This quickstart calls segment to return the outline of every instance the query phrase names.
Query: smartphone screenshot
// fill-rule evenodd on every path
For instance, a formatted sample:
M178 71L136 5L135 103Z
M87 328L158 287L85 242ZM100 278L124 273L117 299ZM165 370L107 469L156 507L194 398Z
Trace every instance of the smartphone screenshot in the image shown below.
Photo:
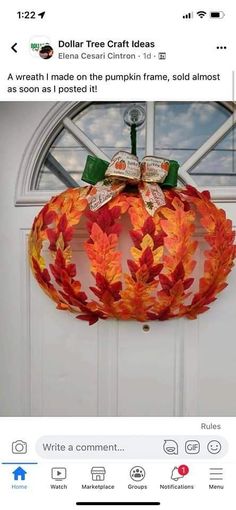
M0 311L0 506L5 510L100 508L157 507L164 510L211 508L217 510L234 508L236 457L235 429L236 423L236 280L235 265L236 185L235 134L236 117L235 82L235 29L236 9L232 2L153 2L76 2L69 0L65 3L14 1L2 6L0 25L1 70L0 77L0 266L1 270Z

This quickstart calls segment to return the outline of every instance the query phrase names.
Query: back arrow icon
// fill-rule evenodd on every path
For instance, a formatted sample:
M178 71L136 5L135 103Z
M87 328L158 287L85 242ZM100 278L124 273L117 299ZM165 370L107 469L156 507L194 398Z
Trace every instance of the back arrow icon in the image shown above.
M17 46L17 43L14 43L11 48L16 54L17 52L17 51L15 47Z

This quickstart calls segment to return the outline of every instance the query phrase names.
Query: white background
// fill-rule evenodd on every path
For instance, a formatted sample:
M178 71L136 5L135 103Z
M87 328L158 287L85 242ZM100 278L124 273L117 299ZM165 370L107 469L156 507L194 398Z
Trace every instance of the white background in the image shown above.
M109 1L78 3L69 1L65 4L47 5L44 19L31 20L23 19L19 21L16 13L19 9L19 3L15 2L5 8L5 14L0 21L2 43L1 96L4 100L10 99L5 89L14 82L5 81L10 72L31 73L47 72L58 73L113 73L117 74L130 72L169 73L221 73L221 81L212 83L202 82L191 83L182 81L177 83L156 82L129 82L125 84L113 81L110 85L99 85L98 94L63 94L55 96L44 94L43 100L83 100L135 99L156 100L158 95L163 99L175 98L187 100L193 99L232 100L232 74L234 59L235 37L234 23L235 7L231 1L214 4L214 10L222 10L227 14L221 19L210 19L209 14L213 4L204 2L204 9L208 14L202 19L195 13L200 9L199 2L183 2L174 3L170 0L158 5L150 0L146 0L145 5L128 3L123 0L113 9ZM117 41L132 40L154 41L156 45L154 53L161 51L167 51L167 61L161 61L156 58L151 59L95 61L57 60L57 45L59 39L83 41L89 39L100 41L113 40ZM43 37L49 39L55 50L55 56L49 60L44 60L31 56L29 48L31 40ZM25 100L24 94L12 94L10 100ZM194 11L194 18L189 20L183 19L183 14ZM34 2L36 12L42 12L42 2ZM227 51L216 50L216 45L227 45ZM18 43L16 55L10 48L16 41ZM36 100L35 94L27 94L27 100ZM26 10L25 4L20 10ZM32 3L29 9L34 9ZM141 57L143 52L138 50Z

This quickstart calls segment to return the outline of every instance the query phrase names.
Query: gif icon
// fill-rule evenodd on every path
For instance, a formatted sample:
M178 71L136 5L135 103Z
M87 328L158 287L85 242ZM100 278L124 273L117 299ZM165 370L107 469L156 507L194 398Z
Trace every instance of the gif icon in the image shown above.
M199 441L195 440L187 440L185 444L185 450L187 454L198 454L200 451L200 445Z

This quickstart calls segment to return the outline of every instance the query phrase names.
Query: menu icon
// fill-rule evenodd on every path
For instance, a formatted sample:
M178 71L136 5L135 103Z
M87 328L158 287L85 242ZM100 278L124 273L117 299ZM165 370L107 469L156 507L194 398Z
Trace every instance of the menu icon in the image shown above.
M209 477L210 481L223 481L223 468L219 467L212 467L210 468L209 469Z

